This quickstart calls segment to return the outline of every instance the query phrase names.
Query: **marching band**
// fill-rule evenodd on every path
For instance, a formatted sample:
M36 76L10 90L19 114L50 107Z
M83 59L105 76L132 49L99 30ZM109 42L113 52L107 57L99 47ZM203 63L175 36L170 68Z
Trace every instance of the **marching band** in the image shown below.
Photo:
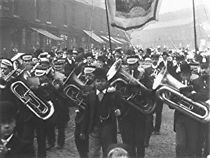
M145 157L145 150L149 145L149 141L153 132L158 135L160 134L162 109L164 104L168 105L171 109L175 109L174 120L174 130L176 133L176 157L200 157L209 155L209 144L210 140L209 131L210 114L209 103L209 94L210 56L200 56L197 59L189 60L186 53L182 55L176 52L165 50L161 53L152 49L147 49L146 55L143 55L142 50L136 51L130 50L126 51L118 48L111 52L104 50L91 50L86 52L84 49L77 49L70 50L66 49L49 52L45 52L38 50L33 54L18 53L11 59L0 58L0 125L1 129L0 134L0 155L6 158L32 158L34 157L43 158L47 156L47 151L56 146L57 149L62 149L65 145L65 134L68 122L70 120L69 109L76 109L74 138L77 149L81 158L97 158L101 156L108 157L114 153L114 149L119 150L131 158L135 157L138 158ZM119 144L117 136L120 133L123 145ZM153 113L157 114L154 126L153 124ZM34 146L35 137L38 144ZM115 148L112 148L114 143Z

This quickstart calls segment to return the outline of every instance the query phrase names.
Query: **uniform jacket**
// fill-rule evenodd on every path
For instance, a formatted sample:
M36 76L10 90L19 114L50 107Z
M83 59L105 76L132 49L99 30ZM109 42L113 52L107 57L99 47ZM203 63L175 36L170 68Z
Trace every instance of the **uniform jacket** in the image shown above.
M193 89L197 92L193 97L192 95L192 99L199 101L206 101L210 98L209 94L210 96L209 92L210 94L210 84L209 86L210 82L209 84L210 76L208 75L206 76L202 76L192 81Z
M81 123L81 132L85 133L85 131L89 131L87 132L90 133L92 132L97 111L96 110L98 105L97 104L98 97L96 94L96 90L93 91L88 94L87 99L87 107L84 114L84 118L82 122ZM116 92L109 92L107 91L104 95L103 99L102 99L100 108L103 108L100 110L104 112L103 113L102 115L106 116L108 115L111 117L108 119L112 119L114 121L115 118L114 111L119 108L121 104L121 100L119 94Z

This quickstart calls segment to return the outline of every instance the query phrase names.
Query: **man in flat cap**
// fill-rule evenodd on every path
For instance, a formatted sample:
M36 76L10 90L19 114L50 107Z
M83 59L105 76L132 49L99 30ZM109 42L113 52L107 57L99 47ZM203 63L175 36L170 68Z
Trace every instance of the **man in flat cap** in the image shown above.
M19 133L15 130L16 126L16 122L17 106L14 104L10 102L6 101L0 101L0 157L11 158L35 158L34 150L32 145L26 141L22 140L20 136L18 135L21 133Z

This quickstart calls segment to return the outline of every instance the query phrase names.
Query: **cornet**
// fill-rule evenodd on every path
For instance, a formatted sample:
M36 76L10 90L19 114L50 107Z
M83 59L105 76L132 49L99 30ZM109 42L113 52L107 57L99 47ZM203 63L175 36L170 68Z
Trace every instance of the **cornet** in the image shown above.
M31 90L21 81L17 81L13 83L12 83L10 87L11 90L21 102L29 108L35 115L41 119L46 120L50 118L53 115L54 111L54 107L52 103L53 102L48 101L46 104L34 94L32 90Z
M210 120L209 104L208 103L204 103L196 102L182 94L179 91L180 88L186 87L185 85L180 82L167 72L167 69L163 69L157 76L154 81L153 88L156 92L157 96L167 104L171 106L177 110L191 117L192 118L197 120L201 122L209 122ZM175 100L170 99L167 94L170 94L170 96L173 96L177 99Z

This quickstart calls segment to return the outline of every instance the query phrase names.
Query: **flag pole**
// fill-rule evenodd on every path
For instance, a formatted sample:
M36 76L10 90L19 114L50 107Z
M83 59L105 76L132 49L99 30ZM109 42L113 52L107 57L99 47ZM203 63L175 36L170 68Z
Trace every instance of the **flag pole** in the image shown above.
M195 4L194 0L192 0L193 10L193 17L194 31L194 40L195 50L196 54L198 50L197 40L197 36L196 25L195 10Z
M108 31L109 41L110 51L112 54L112 45L111 40L110 29L109 20L108 13L107 0L105 0L105 5L106 13L107 25Z

